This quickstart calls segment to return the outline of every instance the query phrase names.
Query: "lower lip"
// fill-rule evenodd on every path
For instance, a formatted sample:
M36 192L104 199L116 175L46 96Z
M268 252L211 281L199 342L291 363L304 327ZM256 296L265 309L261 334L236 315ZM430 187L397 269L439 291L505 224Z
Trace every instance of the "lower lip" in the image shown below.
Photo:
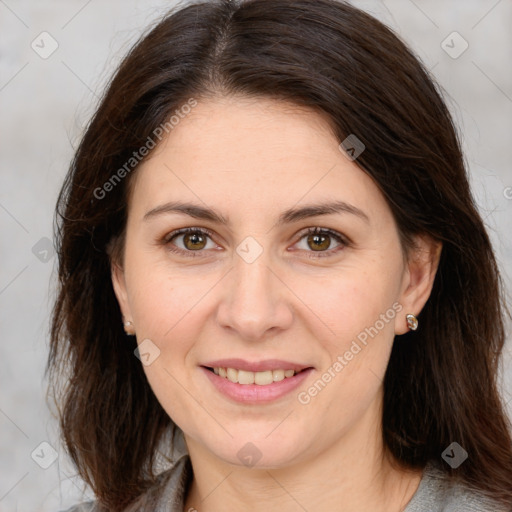
M249 384L245 385L231 382L226 378L217 375L204 367L201 367L206 376L220 393L237 402L248 404L259 404L272 402L290 393L301 385L314 369L312 368L305 369L292 377L284 378L283 380L266 385Z

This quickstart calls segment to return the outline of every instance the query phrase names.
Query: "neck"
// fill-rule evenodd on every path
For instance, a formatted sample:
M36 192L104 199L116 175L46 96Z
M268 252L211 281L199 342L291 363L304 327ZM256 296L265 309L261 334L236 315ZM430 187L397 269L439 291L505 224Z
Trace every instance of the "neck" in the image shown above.
M296 512L302 510L334 510L346 512L402 512L417 489L423 472L401 469L385 450L383 444L379 408L367 411L366 415L333 445L323 452L304 457L284 467L272 468L251 468L230 464L218 458L202 445L185 436L194 472L194 478L186 498L185 511L213 512L220 510L243 510L249 512L267 512L271 509L283 512Z

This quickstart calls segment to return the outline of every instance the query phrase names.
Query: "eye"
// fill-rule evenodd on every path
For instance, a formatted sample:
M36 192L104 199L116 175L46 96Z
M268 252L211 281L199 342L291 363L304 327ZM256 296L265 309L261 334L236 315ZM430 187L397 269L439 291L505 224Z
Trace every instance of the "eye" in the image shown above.
M190 228L183 228L173 232L166 236L162 241L167 247L169 251L175 253L188 257L202 256L203 249L216 249L217 245L211 240L213 234L209 229L192 227ZM309 228L301 234L300 241L305 240L305 246L299 248L309 253L307 257L317 258L331 256L350 244L348 239L339 233L332 230L315 227ZM339 244L337 248L332 249L332 238ZM213 246L208 247L208 240L210 240Z
M321 257L332 256L333 254L338 252L349 244L349 241L342 235L332 230L315 227L316 228L310 228L302 233L300 240L305 239L305 247L300 248L312 254L308 254L308 257ZM335 239L338 244L338 248L331 249L332 243L332 239Z
M204 228L194 228L184 228L173 232L166 236L162 243L168 246L169 251L183 255L193 257L198 256L203 249L212 249L218 247L211 240L212 232ZM208 247L208 240L209 238L214 247ZM172 242L175 240L181 240L181 248L179 243Z

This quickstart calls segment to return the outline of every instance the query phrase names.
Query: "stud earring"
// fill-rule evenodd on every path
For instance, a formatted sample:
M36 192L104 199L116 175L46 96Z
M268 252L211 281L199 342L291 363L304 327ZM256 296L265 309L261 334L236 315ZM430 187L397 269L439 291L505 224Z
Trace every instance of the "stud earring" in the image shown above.
M135 330L131 321L126 321L123 323L124 327L125 333L130 336L136 335L135 334Z
M418 326L418 320L416 316L412 314L407 314L406 317L407 325L409 329L414 331L417 330Z

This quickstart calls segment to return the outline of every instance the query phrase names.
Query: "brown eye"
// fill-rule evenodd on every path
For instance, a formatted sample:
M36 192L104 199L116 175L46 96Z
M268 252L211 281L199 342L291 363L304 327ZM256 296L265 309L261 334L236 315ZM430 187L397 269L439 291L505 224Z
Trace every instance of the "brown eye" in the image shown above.
M330 238L332 237L330 235L322 234L310 234L307 239L308 246L315 251L322 251L328 249L331 244Z
M170 252L185 256L196 256L205 255L209 252L205 249L215 249L215 244L212 239L212 233L204 228L184 228L171 233L162 240ZM209 241L211 245L208 246Z
M186 234L183 237L183 243L186 248L190 250L199 250L204 248L206 244L206 238L203 234L196 232L192 233Z
M315 227L307 229L302 235L297 246L299 249L305 252L307 256L312 258L332 256L344 249L346 247L350 245L350 241L343 235L333 230Z

